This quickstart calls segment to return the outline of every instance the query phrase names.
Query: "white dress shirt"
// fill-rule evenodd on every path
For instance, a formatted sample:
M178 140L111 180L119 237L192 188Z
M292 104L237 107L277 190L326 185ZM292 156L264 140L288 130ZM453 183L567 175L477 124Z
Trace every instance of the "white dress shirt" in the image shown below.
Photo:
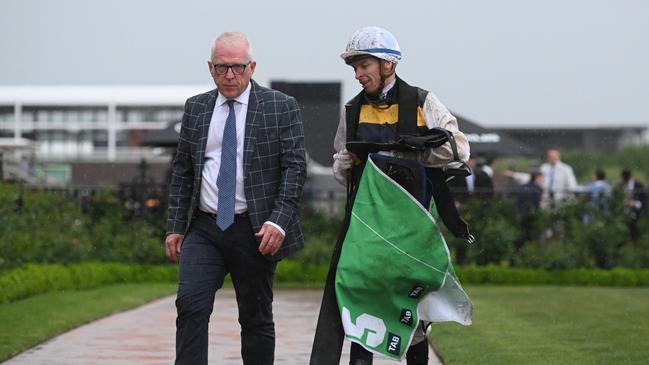
M469 193L473 193L475 189L475 174L471 174L467 176L466 175L465 180L467 185L467 189Z
M228 99L218 93L209 127L202 178L200 198L200 209L206 212L213 213L217 213L218 199L218 189L216 185L220 167L223 135L224 126L229 113ZM236 137L237 141L236 172L235 213L239 214L247 211L247 204L244 189L243 162L245 127L251 84L249 84L242 94L236 98L233 106L236 118Z
M218 92L208 132L200 195L199 209L209 213L217 213L218 199L218 189L216 184L220 168L223 133L225 123L229 113L228 99ZM250 82L242 94L235 98L233 106L236 119L236 133L237 143L236 166L235 213L239 214L248 211L244 187L243 163L245 128L251 85ZM266 221L276 228L285 236L285 230L273 222Z
M487 174L490 178L493 178L494 176L494 172L492 168L488 165L483 165L482 168L483 172Z

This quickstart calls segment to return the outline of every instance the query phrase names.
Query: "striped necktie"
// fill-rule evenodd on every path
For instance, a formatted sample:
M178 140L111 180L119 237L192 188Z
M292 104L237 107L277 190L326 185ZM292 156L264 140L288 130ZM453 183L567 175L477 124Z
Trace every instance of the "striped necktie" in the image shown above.
M237 149L236 126L236 118L234 108L234 100L228 100L229 113L226 120L223 132L223 138L221 148L221 159L219 173L217 179L218 197L217 216L216 221L218 227L224 231L234 222L235 208L236 176L236 163Z

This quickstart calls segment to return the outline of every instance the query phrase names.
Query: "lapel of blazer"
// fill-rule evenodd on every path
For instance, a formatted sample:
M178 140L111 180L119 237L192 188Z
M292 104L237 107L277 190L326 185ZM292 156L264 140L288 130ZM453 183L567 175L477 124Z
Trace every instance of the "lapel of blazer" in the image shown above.
M244 151L244 177L249 169L256 144L257 134L261 121L263 108L263 99L257 83L251 79L251 89L248 106L245 128Z
M198 121L197 128L199 132L199 138L198 142L199 148L197 152L197 165L200 169L197 171L202 171L202 167L204 163L206 149L206 145L209 131L209 127L214 109L217 94L217 90L215 89L207 93L207 98L204 111L199 115Z

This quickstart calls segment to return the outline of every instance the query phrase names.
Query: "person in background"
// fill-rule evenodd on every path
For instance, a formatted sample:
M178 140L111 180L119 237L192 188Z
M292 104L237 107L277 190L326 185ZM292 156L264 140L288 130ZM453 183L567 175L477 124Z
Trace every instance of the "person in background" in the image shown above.
M472 154L468 159L467 163L473 172L473 173L467 176L463 177L455 177L448 181L447 184L454 198L457 208L461 207L463 204L467 203L473 194L475 189L475 172L477 168L477 160Z
M553 210L559 208L566 203L574 199L574 192L578 190L578 185L572 167L562 162L560 152L557 148L551 148L547 150L546 163L542 164L540 171L544 178L543 189L543 193L541 201L541 208L545 210ZM511 171L508 170L503 173L506 176L513 178L520 184L524 184L530 180L530 174Z
M644 185L635 180L630 169L624 169L621 173L622 182L620 187L625 196L624 205L624 210L628 218L627 224L630 236L632 240L637 240L639 236L638 222L645 211L646 207L646 193Z
M521 226L521 238L516 243L517 252L523 247L524 243L533 239L531 226L535 220L535 214L539 211L541 199L543 192L543 175L539 172L535 171L530 173L530 179L527 183L517 186L514 191L516 211L520 218Z
M577 182L572 167L562 162L560 152L557 148L550 148L547 152L547 162L541 166L541 172L545 179L545 184L544 195L541 202L541 206L547 209L555 209L560 207L574 198L574 192L577 187Z
M474 172L474 193L475 197L481 200L488 200L494 197L494 185L493 181L495 169L495 164L496 160L494 156L485 157L484 163L478 166L478 167Z
M525 215L538 211L543 190L543 175L539 172L530 172L530 180L526 183L517 187L516 192L516 208L518 214Z
M606 175L605 171L601 169L597 169L592 177L592 181L585 185L583 189L579 189L579 192L585 194L587 197L589 202L594 208L602 213L606 213L608 210L608 199L611 197L612 189L611 185L606 180Z

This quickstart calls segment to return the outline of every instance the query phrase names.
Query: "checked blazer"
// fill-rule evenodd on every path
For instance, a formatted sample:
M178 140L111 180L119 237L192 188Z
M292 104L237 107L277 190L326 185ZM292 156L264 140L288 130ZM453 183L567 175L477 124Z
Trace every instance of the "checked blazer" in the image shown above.
M273 259L278 260L302 248L304 241L297 217L298 203L306 177L306 165L303 128L300 110L294 98L277 91L262 87L252 80L245 127L244 148L244 188L250 220L256 233L266 220L281 226L287 232L282 246ZM186 102L176 155L173 162L169 193L169 213L167 223L167 234L174 233L185 234L198 207L209 126L217 96L217 89L191 97Z

